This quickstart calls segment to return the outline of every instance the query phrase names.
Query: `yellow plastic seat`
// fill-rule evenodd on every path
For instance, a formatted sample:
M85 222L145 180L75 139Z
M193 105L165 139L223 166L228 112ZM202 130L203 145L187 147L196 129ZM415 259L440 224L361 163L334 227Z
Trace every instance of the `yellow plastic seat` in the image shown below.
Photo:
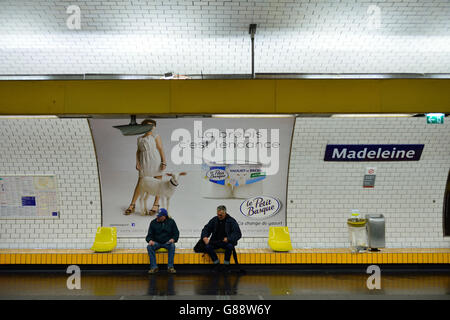
M270 248L274 251L282 252L286 252L292 250L292 246L289 233L288 227L269 227L269 233L268 244Z
M90 250L92 250L96 252L107 252L111 251L116 247L117 243L117 231L115 227L98 227L96 234L94 243Z

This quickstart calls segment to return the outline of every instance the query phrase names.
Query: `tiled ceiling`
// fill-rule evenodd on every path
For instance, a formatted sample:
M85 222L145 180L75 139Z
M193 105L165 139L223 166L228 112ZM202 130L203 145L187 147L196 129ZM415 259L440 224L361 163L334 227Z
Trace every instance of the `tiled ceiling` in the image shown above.
M238 1L136 0L121 1L89 0L0 0L0 74L162 74L169 71L182 74L249 74L251 70L251 43L248 30L250 22L258 25L255 38L255 73L450 73L450 0L242 0ZM79 7L80 29L72 29L76 11L66 11L72 5Z

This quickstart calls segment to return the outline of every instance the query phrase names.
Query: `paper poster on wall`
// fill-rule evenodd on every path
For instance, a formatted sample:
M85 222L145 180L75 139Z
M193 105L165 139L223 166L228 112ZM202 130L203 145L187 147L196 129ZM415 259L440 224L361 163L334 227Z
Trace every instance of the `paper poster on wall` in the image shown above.
M199 237L202 228L216 213L217 205L225 205L229 214L237 220L244 235L248 237L267 237L269 226L284 226L286 222L286 203L288 167L294 118L158 118L152 132L131 136L124 136L116 127L127 123L126 119L89 119L97 155L100 176L102 201L102 226L115 226L119 237L145 237L150 221L156 217L150 210L156 211L158 207L154 206L154 196L150 190L146 203L147 211L143 212L144 206L139 199L135 202L135 211L129 214L124 214L131 203L139 177L148 185L164 183L166 189L170 189L171 196L167 205L162 198L159 202L160 207L167 207L169 214L176 220L180 233L180 237ZM165 162L166 167L161 167L161 162ZM155 178L162 175L161 181ZM137 120L142 124L143 118Z
M58 218L59 214L58 203L58 197L56 185L56 180L55 176L0 176L0 218L6 219L11 218Z

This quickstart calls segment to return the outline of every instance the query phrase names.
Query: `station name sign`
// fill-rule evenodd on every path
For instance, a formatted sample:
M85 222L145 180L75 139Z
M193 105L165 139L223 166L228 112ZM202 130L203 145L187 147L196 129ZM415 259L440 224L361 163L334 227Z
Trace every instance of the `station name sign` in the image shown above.
M424 144L372 144L368 145L358 144L347 145L339 144L326 145L324 161L401 161L419 161L424 147Z

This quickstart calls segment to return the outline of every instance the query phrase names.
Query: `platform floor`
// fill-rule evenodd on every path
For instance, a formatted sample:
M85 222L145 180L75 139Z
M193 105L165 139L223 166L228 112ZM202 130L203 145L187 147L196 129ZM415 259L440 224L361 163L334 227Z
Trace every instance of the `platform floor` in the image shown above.
M331 270L318 272L279 270L266 271L250 270L246 274L234 273L217 273L206 270L194 272L180 268L177 274L172 275L163 270L155 275L148 275L145 270L125 271L81 271L80 283L81 289L67 289L67 280L70 275L62 271L49 270L31 271L0 271L0 300L31 299L35 300L62 299L72 300L76 299L139 300L170 300L174 299L201 300L292 300L318 300L377 299L450 300L450 271L428 272L401 272L397 271L381 272L381 289L368 290L366 282L370 275L363 272L340 272Z

